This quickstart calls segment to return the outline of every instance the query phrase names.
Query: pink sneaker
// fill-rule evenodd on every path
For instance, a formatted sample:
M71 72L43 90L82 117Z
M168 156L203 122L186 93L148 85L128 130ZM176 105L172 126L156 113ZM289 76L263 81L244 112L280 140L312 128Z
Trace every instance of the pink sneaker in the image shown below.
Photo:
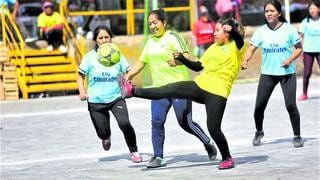
M300 101L302 101L308 99L308 98L307 94L303 93L298 99Z
M132 152L130 157L131 161L135 163L139 163L143 161L143 159L139 154L138 152Z
M132 97L132 92L131 94L132 89L132 85L125 79L124 78L122 74L120 74L117 76L117 80L120 87L121 92L121 96L124 98L128 97Z
M219 170L229 169L234 167L234 162L232 158L230 157L228 158L226 159L228 160L222 160L220 163L218 169L219 167Z

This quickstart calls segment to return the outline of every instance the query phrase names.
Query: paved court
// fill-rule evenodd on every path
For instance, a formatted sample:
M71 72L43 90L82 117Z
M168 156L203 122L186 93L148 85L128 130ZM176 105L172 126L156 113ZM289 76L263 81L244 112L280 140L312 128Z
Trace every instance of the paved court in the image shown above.
M112 119L112 146L109 152L104 151L91 123L85 102L79 101L77 96L59 97L50 98L0 102L1 108L1 180L48 180L73 179L80 180L131 179L172 179L176 180L211 179L236 179L245 180L249 179L292 180L315 180L320 179L320 94L320 81L319 77L311 79L309 100L298 103L301 116L301 130L305 144L303 148L294 148L291 142L293 133L285 107L281 89L279 85L275 90L266 109L264 126L265 134L262 146L252 147L251 141L255 131L254 127L253 112L257 83L234 85L226 110L222 126L229 143L231 152L237 166L233 169L221 171L216 168L222 156L218 155L218 161L208 161L207 155L202 144L194 137L184 132L180 129L172 111L170 111L166 125L165 157L168 166L158 169L146 170L145 165L152 154L150 112L150 101L135 98L127 99L131 121L136 131L139 150L145 159L143 163L135 164L129 161L129 153L121 133L114 119ZM204 105L193 103L193 117L206 131ZM298 96L301 91L301 78L298 82Z

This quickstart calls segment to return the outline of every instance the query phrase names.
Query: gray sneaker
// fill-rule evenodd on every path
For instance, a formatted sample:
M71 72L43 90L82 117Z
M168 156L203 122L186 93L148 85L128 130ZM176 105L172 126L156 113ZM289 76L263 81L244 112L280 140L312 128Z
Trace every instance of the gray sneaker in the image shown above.
M146 166L148 168L155 168L162 167L166 166L166 163L164 159L159 157L152 157L149 162Z
M217 156L217 151L215 147L213 142L211 140L206 146L205 144L205 148L208 154L209 159L211 160L215 160Z
M261 140L264 135L264 131L263 130L261 131L256 131L255 134L254 138L252 142L253 146L259 146L261 144Z
M296 148L303 147L304 144L302 140L301 136L296 136L294 137L292 142L294 147Z

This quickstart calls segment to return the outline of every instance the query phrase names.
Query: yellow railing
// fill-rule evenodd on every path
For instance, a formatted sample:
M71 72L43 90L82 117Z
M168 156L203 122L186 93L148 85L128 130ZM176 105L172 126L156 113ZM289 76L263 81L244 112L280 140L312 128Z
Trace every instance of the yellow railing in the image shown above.
M1 6L1 10L2 32L2 39L9 49L11 58L13 55L17 61L15 61L15 66L19 65L21 70L20 71L16 71L17 78L21 77L24 81L26 77L25 66L26 66L25 55L24 40L12 16L9 12L9 11L5 9L4 5ZM21 81L18 81L20 89L21 89L22 93L25 87L26 88L25 84L20 80Z
M83 36L79 36L79 41L78 41L76 36L71 29L69 25L67 19L68 21L69 13L70 13L68 8L67 7L67 0L62 0L59 7L60 13L64 18L63 17L64 30L63 28L64 40L65 45L67 42L67 37L68 39L69 37L74 45L75 51L74 64L75 62L78 66L79 65L84 54L84 40Z
M144 13L144 9L134 9L133 4L133 0L127 0L126 3L126 10L113 10L93 11L76 11L68 12L69 17L70 16L85 16L104 15L127 15L127 25L126 23L127 29L127 35L134 35L135 31L134 14ZM189 11L190 21L190 25L191 29L194 22L194 11L193 13L194 5L194 0L189 0L189 6L181 7L166 7L164 8L166 12L172 12Z

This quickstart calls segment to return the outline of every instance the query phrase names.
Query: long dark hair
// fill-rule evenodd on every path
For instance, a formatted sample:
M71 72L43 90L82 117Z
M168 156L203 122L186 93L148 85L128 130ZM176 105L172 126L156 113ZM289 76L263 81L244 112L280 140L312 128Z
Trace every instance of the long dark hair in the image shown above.
M270 4L274 6L277 11L281 14L279 18L279 21L282 22L287 22L287 21L283 15L282 11L282 7L281 3L277 0L270 0L266 1L266 2L264 6L264 12L266 8L266 6ZM268 23L266 19L265 18L265 22Z
M108 26L102 25L100 25L96 27L94 31L94 34L93 39L96 43L97 42L97 38L99 33L101 32L99 31L105 31L109 34L111 39L115 36L114 35L110 28L106 27ZM98 47L97 43L95 46L95 49L99 48Z
M308 7L308 11L311 5L315 5L316 7L320 8L320 2L312 1L314 2L309 3ZM308 24L309 23L311 18L312 18L310 14L311 13L308 13L307 20Z
M166 18L167 20L165 10L161 8L158 9L154 10L153 9L150 13L149 11L148 17L149 19L149 16L153 14L154 15L156 16L158 20L162 22L164 24L166 24L165 28L166 30L171 29L173 28L169 25L168 24Z
M160 8L159 9L153 10L150 12L149 11L148 17L152 14L156 15L157 19L159 20L164 24L166 21L166 15L164 9Z

